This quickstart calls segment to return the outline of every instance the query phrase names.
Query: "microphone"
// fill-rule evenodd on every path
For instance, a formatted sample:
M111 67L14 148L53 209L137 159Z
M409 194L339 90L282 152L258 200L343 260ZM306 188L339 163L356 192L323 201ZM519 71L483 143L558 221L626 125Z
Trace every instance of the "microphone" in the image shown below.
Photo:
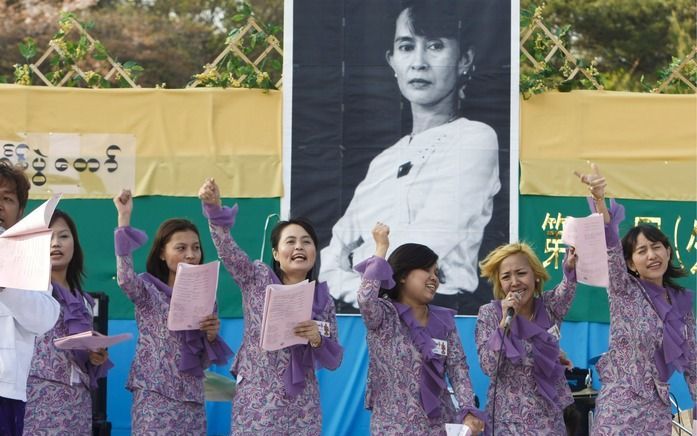
M504 323L504 329L506 329L509 327L513 317L515 313L514 309L512 307L508 307L507 309L506 316Z

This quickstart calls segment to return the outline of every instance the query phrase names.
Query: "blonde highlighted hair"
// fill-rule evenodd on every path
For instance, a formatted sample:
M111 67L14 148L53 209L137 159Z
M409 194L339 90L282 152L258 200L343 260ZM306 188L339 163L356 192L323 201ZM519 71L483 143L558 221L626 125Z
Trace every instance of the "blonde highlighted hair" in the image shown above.
M524 255L527 259L530 265L536 280L534 297L541 296L543 288L544 282L550 278L542 263L528 244L521 242L517 242L499 246L488 254L479 264L482 277L487 278L492 285L494 297L499 300L505 298L505 293L501 285L499 278L499 272L501 263L508 257L519 253Z

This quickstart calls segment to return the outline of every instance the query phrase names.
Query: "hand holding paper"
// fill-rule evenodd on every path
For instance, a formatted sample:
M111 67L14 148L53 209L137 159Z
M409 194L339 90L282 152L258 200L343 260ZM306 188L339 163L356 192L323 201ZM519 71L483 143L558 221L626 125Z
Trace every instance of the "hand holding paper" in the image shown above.
M266 291L260 338L260 346L267 351L273 351L297 344L308 344L308 339L295 335L294 328L299 324L312 318L312 303L314 298L315 282L310 282L306 280L294 285L281 285L273 284L268 286Z
M199 330L201 321L213 312L215 303L220 261L214 261L203 265L193 265L180 263L177 268L177 272L171 298L167 324L169 330L175 331L184 330Z
M598 213L582 218L567 217L563 225L562 242L574 247L578 258L576 262L576 273L579 282L594 286L607 287L609 283L608 261L603 216Z
M3 254L0 264L0 287L45 291L49 290L51 266L50 250L52 231L48 228L53 213L60 198L60 193L45 202L20 221L5 231L0 236L0 250Z

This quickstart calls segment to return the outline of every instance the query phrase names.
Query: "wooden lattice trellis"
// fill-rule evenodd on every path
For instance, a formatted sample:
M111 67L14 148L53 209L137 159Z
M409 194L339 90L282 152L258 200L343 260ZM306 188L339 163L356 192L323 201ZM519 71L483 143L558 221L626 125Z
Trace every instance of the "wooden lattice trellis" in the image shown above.
M68 56L58 45L53 39L49 43L49 47L35 63L28 64L30 68L45 85L53 87L62 87L76 74L80 76L86 83L89 83L88 75L75 62L71 65L69 71L55 84L44 75L40 69L40 67L54 52L59 55L62 59L67 60ZM140 87L134 81L129 73L125 70L121 64L117 62L110 56L106 54L104 61L108 63L111 67L109 71L104 75L104 79L108 81L118 73L132 88ZM64 21L70 24L70 30L65 33L64 37L75 31L86 38L90 42L86 55L91 54L97 47L99 42L92 37L76 19L69 17Z
M572 54L566 48L560 39L546 27L539 16L534 16L529 25L525 28L521 34L520 45L520 51L530 62L536 70L544 69L544 65L540 62L525 48L525 44L536 32L540 32L552 43L552 47L544 59L544 63L549 63L557 53L561 53L566 63L570 64L574 69L566 76L566 80L570 81L579 73L586 77L595 88L599 90L603 89L594 76L588 69L579 65L579 60Z
M697 45L695 45L690 53L674 68L669 76L656 88L650 91L654 93L660 93L662 92L675 81L680 81L686 84L691 89L693 93L697 93L697 83L692 82L689 78L685 76L685 71L690 63L697 62Z
M206 65L201 75L205 75L215 70L227 55L231 53L253 68L258 75L263 73L259 66L271 53L275 51L282 57L283 53L279 40L274 35L268 35L264 40L267 45L265 49L253 60L252 60L244 53L242 43L245 37L252 32L264 32L253 17L249 17L245 26L240 29L234 36L229 39L226 46L223 50L212 63ZM195 87L201 84L200 80L196 79L186 87L189 88ZM240 82L244 81L248 75L244 74L239 77L233 78ZM282 83L282 77L273 85L280 90Z

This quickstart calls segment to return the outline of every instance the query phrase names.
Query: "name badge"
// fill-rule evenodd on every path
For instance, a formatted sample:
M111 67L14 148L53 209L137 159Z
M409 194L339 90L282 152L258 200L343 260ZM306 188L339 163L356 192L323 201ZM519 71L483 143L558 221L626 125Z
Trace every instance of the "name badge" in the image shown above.
M447 356L447 352L448 346L447 341L443 340L435 339L431 339L434 341L435 345L432 351L434 354L443 356Z
M547 330L547 332L558 340L560 340L561 337L561 333L559 328L556 324Z
M315 320L315 322L318 326L320 335L324 337L331 337L331 333L330 324L329 322Z

